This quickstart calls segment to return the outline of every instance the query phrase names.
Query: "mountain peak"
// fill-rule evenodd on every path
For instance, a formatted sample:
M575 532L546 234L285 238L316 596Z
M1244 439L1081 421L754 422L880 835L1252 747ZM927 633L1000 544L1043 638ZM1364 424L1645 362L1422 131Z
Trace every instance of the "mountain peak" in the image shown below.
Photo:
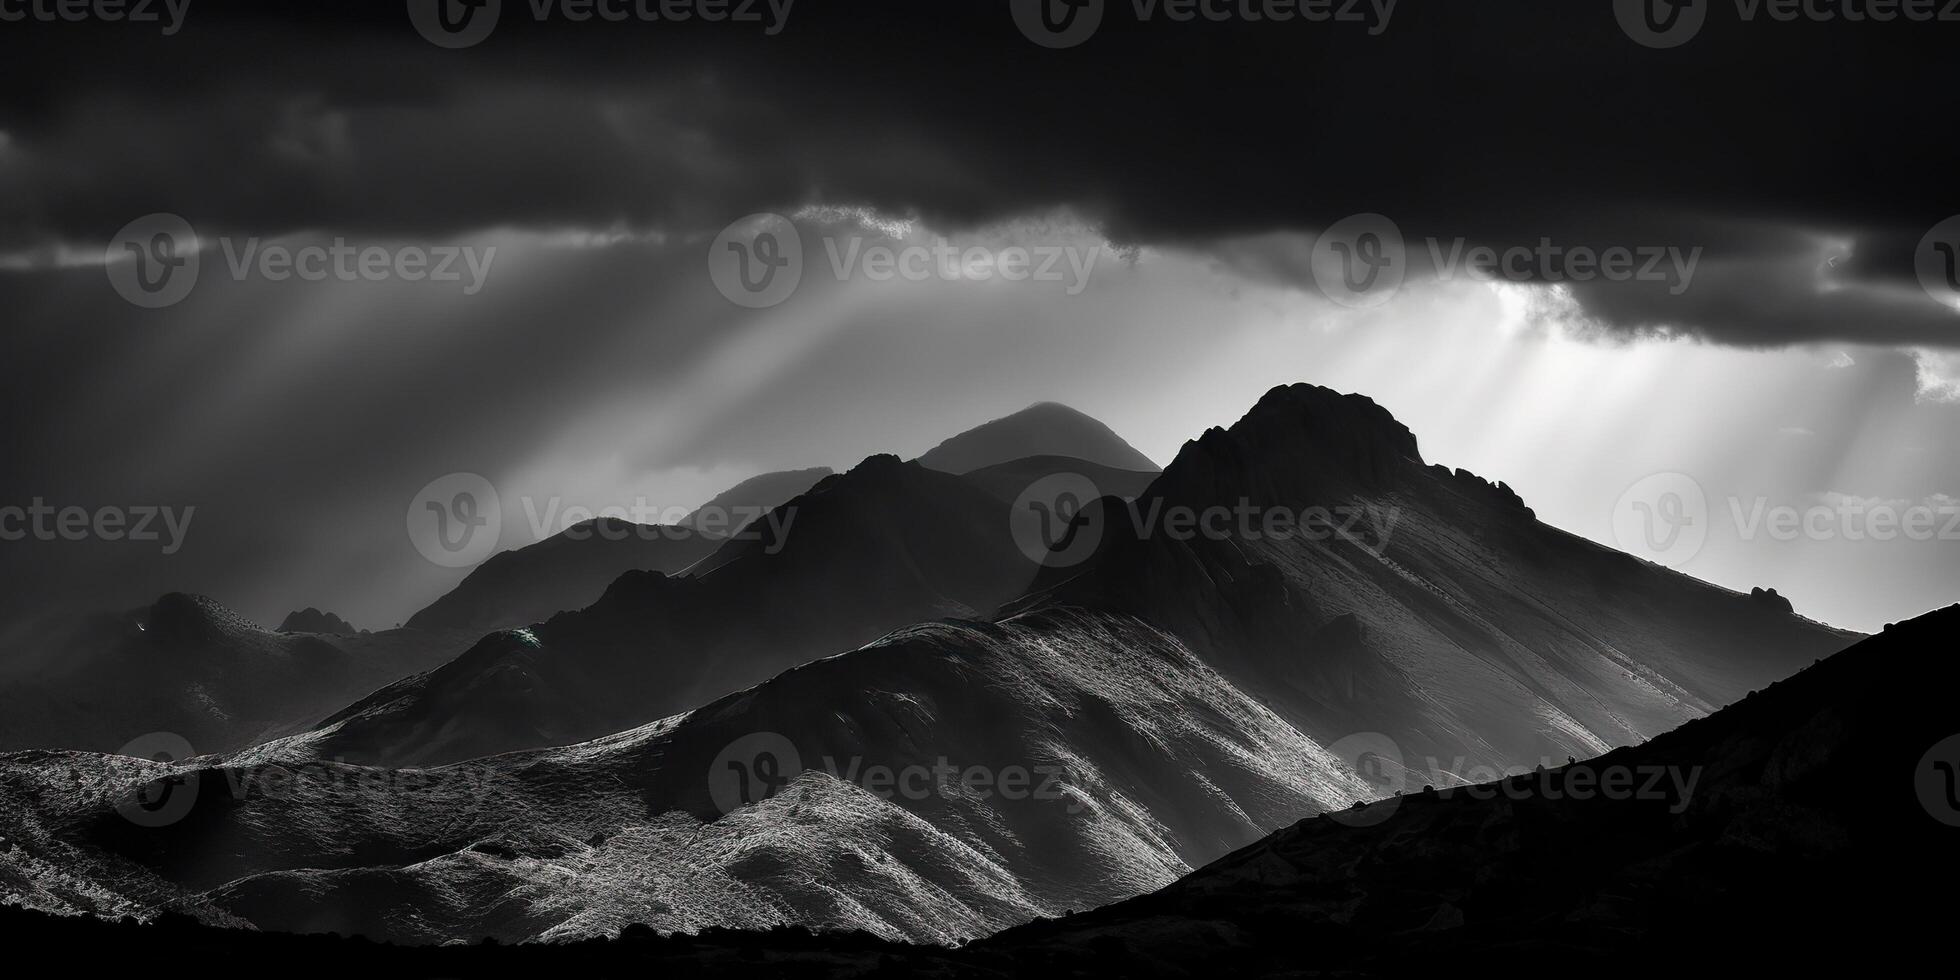
M303 633L333 635L353 635L361 632L338 615L309 607L288 614L277 629L278 633Z
M1423 465L1415 435L1384 408L1366 396L1342 393L1308 383L1276 387L1265 394L1244 417L1228 429L1212 428L1184 447L1168 469L1165 485L1212 499L1222 492L1241 493L1257 486L1321 487L1358 485L1376 488L1391 482L1398 474Z
M920 463L929 468L958 475L990 466L1036 456L1067 456L1122 470L1155 473L1161 468L1103 423L1071 407L1046 400L949 438L919 458Z

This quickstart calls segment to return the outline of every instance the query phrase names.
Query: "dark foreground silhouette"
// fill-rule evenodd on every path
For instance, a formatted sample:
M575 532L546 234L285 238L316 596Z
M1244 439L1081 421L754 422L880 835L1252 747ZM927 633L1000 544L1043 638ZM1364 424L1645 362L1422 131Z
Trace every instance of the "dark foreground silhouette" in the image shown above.
M1729 708L1646 743L1580 763L1481 786L1417 793L1302 822L1198 871L1157 893L1080 915L1034 923L956 950L886 944L860 935L819 935L797 930L662 937L636 927L617 940L554 945L394 947L350 939L214 930L172 917L147 926L0 909L0 935L13 950L58 950L171 978L252 969L293 977L461 977L506 970L568 975L967 976L1390 974L1481 968L1702 975L1717 967L1760 970L1856 963L1866 970L1900 957L1936 956L1952 906L1946 891L1960 867L1959 712L1952 698L1960 673L1960 605L1896 627Z

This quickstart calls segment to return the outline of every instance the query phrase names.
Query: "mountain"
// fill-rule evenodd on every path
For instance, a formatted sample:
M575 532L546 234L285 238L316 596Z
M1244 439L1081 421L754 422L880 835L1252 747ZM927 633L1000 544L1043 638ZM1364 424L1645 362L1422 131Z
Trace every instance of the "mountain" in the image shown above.
M1167 628L1238 685L1322 743L1380 734L1395 742L1405 759L1394 784L1461 783L1474 771L1501 772L1633 744L1706 714L1849 644L1857 637L1797 617L1786 604L1732 592L1605 548L1542 523L1508 486L1424 462L1413 434L1368 398L1300 384L1270 391L1239 423L1191 441L1144 495L1129 503L1105 499L1077 517L1097 551L1074 565L1050 568L1023 608L1070 604L1135 615ZM1179 531L1209 514L1230 534Z
M1123 617L1048 611L993 624L943 624L906 629L849 655L814 662L688 713L582 745L509 755L417 773L392 773L327 762L295 764L271 749L177 766L75 753L0 757L0 783L19 822L0 831L21 845L0 862L42 908L102 913L166 905L207 919L285 931L331 931L419 943L482 937L553 941L608 935L635 921L666 931L800 923L918 941L964 941L1040 915L1105 903L1168 883L1197 861L1309 812L1352 805L1369 787L1332 756L1230 686L1163 632ZM132 820L138 792L168 783L169 820ZM84 793L36 777L50 767L77 774Z
M986 490L1005 503L1011 504L1041 481L1059 477L1084 479L1100 494L1132 499L1142 494L1157 477L1158 470L1140 471L1122 470L1069 456L1032 456L980 468L963 474L967 481Z
M1043 402L949 438L919 458L920 464L943 472L965 474L986 467L1036 456L1059 456L1075 458L1117 470L1156 473L1160 468L1101 422L1062 404Z
M306 633L330 635L353 635L361 632L345 620L334 614L309 607L305 610L295 611L287 615L275 632L282 633Z
M720 494L678 522L678 526L726 535L808 491L823 479L835 474L827 466L807 469L766 473L741 482Z
M1657 969L1805 971L1916 958L1913 938L1943 935L1948 910L1927 889L1960 869L1960 799L1953 779L1960 757L1948 700L1960 680L1960 660L1948 655L1960 633L1960 605L1894 627L1723 710L1645 743L1590 760L1464 788L1423 791L1305 819L1140 898L1003 931L955 950L832 933L711 931L667 937L630 925L617 938L512 946L391 947L336 938L208 928L181 914L147 926L0 908L0 932L111 958L169 948L168 964L279 960L309 979L378 971L401 977L460 976L493 968L613 975L657 969L673 975L838 977L888 975L994 978L1031 975L1272 976L1399 976L1469 963L1540 962L1611 974ZM0 883L33 910L114 909L114 897L56 869L43 838L0 837ZM439 879L445 888L500 869L546 871L501 900L555 891L559 879L595 866L556 858L524 860L510 844L492 843L470 852L465 874ZM808 856L794 844L803 824L785 815L759 833L751 871ZM0 758L0 791L21 794L36 759ZM249 840L245 818L210 823L212 842ZM825 868L875 869L883 852L872 850ZM361 872L345 880L314 873L330 894L357 890ZM618 906L597 905L607 925L560 934L609 932ZM791 873L771 877L772 886L821 882ZM477 892L452 891L447 905L461 908ZM207 920L225 921L211 899L198 907ZM656 922L676 906L648 900ZM322 928L348 921L324 916L310 924Z
M848 473L828 477L701 561L684 577L630 571L585 609L553 617L525 630L493 633L450 664L394 685L332 717L322 729L286 747L330 757L394 765L426 765L583 740L631 728L755 684L816 658L855 648L907 624L944 617L983 618L1025 590L1036 570L1009 538L1007 506L955 477L883 455L868 459Z
M0 748L64 748L117 751L152 733L168 733L203 752L231 751L308 728L347 703L389 683L448 660L467 648L475 634L440 630L406 630L338 635L266 631L206 597L171 593L144 609L119 616L80 617L68 632L42 632L58 655L36 659L34 666L11 668L0 691Z
M613 518L599 518L579 523L550 538L516 550L500 552L473 569L457 587L408 619L408 627L422 629L466 629L480 633L540 622L561 611L580 609L596 601L610 584L628 571L647 570L665 574L677 573L712 553L723 540L690 528L639 524Z
M470 573L456 588L410 618L409 627L470 629L485 632L539 623L561 611L581 609L597 600L609 585L630 570L676 575L712 553L746 525L810 489L832 471L820 468L764 474L739 483L672 525L644 525L608 517L589 520L527 547L494 555Z
M1195 439L1136 500L1003 500L963 478L877 456L780 508L758 536L728 543L682 578L630 572L587 609L487 637L457 660L378 692L314 730L241 753L170 769L84 756L18 758L1 778L37 843L28 856L73 878L39 886L47 904L168 903L214 921L362 932L416 941L593 936L639 917L666 929L815 923L914 939L968 939L1022 921L1141 894L1303 816L1430 785L1451 789L1636 744L1708 713L1852 641L1778 604L1716 588L1543 526L1508 487L1423 462L1414 436L1372 400L1299 385L1272 391L1238 423ZM1070 790L1048 801L923 789L895 775L923 766L933 787L941 758L953 773L1059 768ZM229 790L153 834L123 817L133 789L171 778L224 787L258 786L269 777L276 791ZM1037 576L1017 506L1038 510L1050 549ZM83 772L90 794L52 792L35 772ZM730 779L759 793L716 794Z
M1838 957L1870 963L1876 936L1930 935L1946 927L1946 908L1920 889L1960 871L1960 807L1953 776L1960 754L1950 702L1960 664L1950 653L1960 633L1960 605L1900 625L1723 710L1638 746L1472 791L1426 792L1371 804L1366 820L1311 819L1231 855L1156 894L1069 919L1011 931L974 947L975 958L1045 964L1048 970L1148 968L1159 975L1263 975L1307 969L1398 974L1436 964L1555 953L1567 966L1624 968L1662 950L1674 963L1818 966Z

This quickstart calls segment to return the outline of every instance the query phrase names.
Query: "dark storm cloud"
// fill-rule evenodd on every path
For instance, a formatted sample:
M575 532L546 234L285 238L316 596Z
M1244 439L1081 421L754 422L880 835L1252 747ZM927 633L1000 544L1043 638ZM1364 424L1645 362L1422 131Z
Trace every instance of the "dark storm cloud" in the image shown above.
M1387 214L1411 241L1602 248L1664 244L1705 254L1693 289L1590 282L1573 288L1589 315L1607 327L1684 331L1750 347L1822 340L1954 346L1953 315L1916 290L1913 253L1925 231L1960 207L1951 187L1960 149L1945 133L1956 96L1943 67L1960 23L1740 22L1729 5L1714 5L1701 35L1677 49L1653 50L1626 37L1605 2L1398 3L1383 29L1352 23L1139 20L1130 2L1108 3L1100 31L1080 47L1050 51L1021 36L1004 3L798 3L776 36L756 24L531 22L531 4L510 1L494 35L473 49L442 51L415 34L400 3L293 6L199 0L180 33L166 39L128 25L6 24L0 109L0 239L16 250L61 240L86 249L138 214L169 209L208 227L266 234L313 227L435 237L495 226L710 229L739 214L821 198L915 212L940 225L971 223L1060 204L1082 209L1123 240L1199 245L1273 231L1315 232L1355 212ZM1818 300L1821 240L1843 244Z

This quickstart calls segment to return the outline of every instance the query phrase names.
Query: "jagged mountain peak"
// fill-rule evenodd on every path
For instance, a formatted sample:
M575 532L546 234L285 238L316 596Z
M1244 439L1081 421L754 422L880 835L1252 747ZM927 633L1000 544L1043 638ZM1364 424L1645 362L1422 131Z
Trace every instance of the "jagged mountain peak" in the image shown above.
M1373 399L1309 384L1295 384L1271 389L1239 421L1227 428L1213 428L1184 445L1157 485L1157 492L1171 500L1213 502L1244 496L1264 499L1339 496L1355 490L1387 488L1423 465L1415 435Z
M353 635L361 631L336 614L309 607L288 614L282 621L276 632L283 633L303 633L333 635Z

